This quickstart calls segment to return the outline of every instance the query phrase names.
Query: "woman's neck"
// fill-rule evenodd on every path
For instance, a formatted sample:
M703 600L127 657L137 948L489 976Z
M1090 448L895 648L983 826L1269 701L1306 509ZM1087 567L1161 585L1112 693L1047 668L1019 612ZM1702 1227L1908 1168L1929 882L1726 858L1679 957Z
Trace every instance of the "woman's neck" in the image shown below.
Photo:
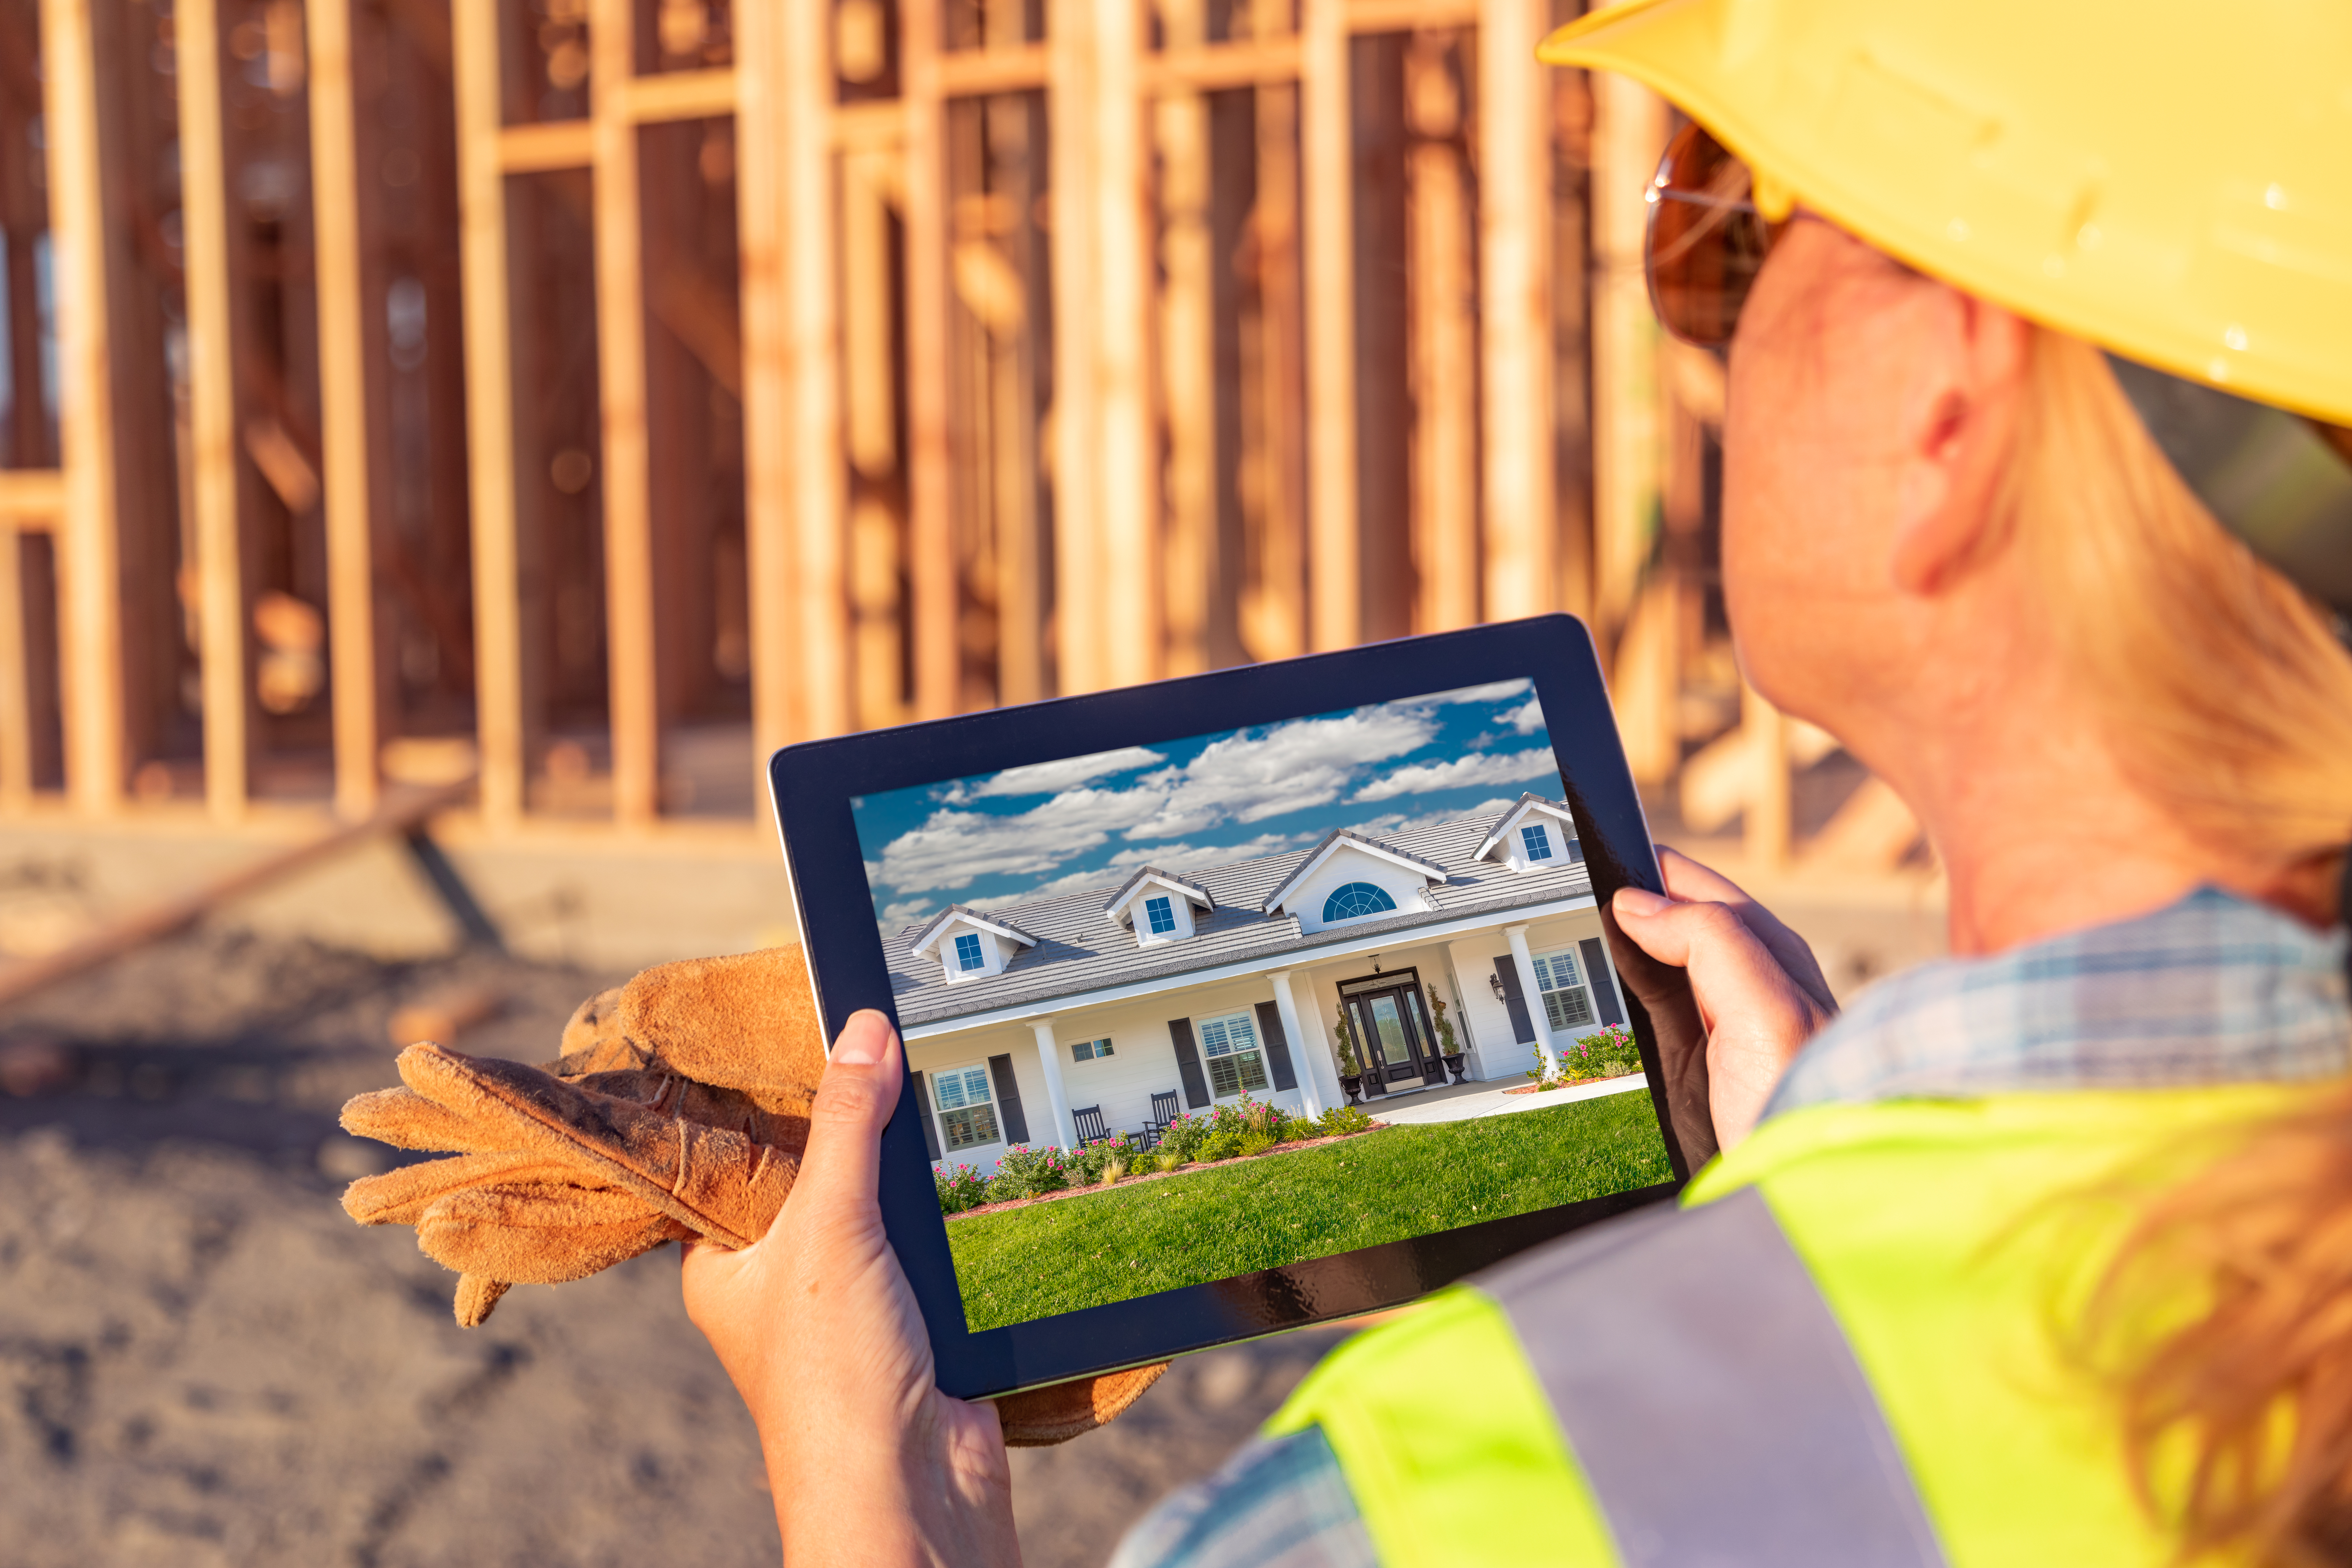
M1912 804L1948 877L1948 943L1956 955L1988 953L2160 909L2208 883L2265 898L2272 871L2236 864L2190 837L2130 781L2081 705L2067 701L2047 678L1998 694L1980 685L1946 703L1917 702L1885 721L1864 755Z

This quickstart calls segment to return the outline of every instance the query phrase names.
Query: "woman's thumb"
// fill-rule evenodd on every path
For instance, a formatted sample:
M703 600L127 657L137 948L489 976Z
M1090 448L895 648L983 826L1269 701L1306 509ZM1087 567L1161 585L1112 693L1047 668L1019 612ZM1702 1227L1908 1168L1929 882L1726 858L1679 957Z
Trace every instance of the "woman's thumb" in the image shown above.
M836 1040L812 1108L810 1134L794 1194L820 1202L872 1200L877 1186L880 1135L896 1107L903 1080L896 1033L882 1013L866 1009L853 1016Z

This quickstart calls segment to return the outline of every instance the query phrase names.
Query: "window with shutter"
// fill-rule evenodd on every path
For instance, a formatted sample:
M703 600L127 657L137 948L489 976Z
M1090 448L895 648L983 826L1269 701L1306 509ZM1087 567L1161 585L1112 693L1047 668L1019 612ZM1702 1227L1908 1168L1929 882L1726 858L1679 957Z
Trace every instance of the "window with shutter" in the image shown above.
M1223 1017L1200 1020L1196 1026L1206 1065L1213 1099L1232 1099L1244 1093L1265 1091L1268 1083L1262 1047L1251 1015L1244 1013Z
M989 1075L984 1066L945 1070L931 1077L941 1139L948 1152L952 1152L1001 1142Z
M1561 951L1532 955L1531 961L1550 1029L1556 1032L1591 1027L1594 1018L1589 994L1580 980L1573 950Z

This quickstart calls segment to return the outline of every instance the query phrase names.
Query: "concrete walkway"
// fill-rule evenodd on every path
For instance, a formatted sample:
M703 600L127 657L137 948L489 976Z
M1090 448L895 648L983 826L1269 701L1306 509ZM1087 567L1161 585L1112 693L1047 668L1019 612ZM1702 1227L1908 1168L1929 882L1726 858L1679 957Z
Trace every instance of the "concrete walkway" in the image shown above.
M1497 1114L1538 1110L1571 1102L1647 1089L1645 1074L1639 1073L1541 1093L1509 1095L1510 1084L1461 1085L1455 1093L1439 1099L1439 1091L1399 1098L1396 1103L1373 1102L1364 1108L1379 1120L1395 1125L1435 1124Z

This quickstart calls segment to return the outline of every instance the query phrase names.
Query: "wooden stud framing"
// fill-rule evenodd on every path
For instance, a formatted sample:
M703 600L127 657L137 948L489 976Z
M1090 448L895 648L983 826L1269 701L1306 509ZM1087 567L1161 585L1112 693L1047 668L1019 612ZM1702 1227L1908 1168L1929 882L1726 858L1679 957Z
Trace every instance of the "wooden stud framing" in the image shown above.
M1542 613L1557 607L1549 346L1550 105L1547 70L1532 58L1549 17L1546 0L1484 0L1477 30L1481 273L1486 615L1497 620Z
M247 653L239 506L235 342L229 266L228 188L220 75L221 38L215 0L182 0L175 11L191 412L190 433L198 576L205 795L214 819L232 822L242 815L247 802L248 757Z
M315 258L319 314L322 477L328 567L328 608L336 808L348 821L364 819L378 805L379 688L376 667L374 522L369 445L370 381L366 363L358 137L352 72L351 0L308 0L307 19Z
M1107 610L1099 591L1105 574L1101 507L1101 401L1096 383L1097 365L1090 338L1100 320L1097 247L1087 217L1084 194L1097 187L1095 9L1089 0L1052 0L1047 27L1051 71L1051 187L1047 200L1056 215L1050 230L1055 317L1052 410L1057 647L1060 689L1066 693L1093 691L1113 683L1101 657Z
M59 281L60 439L67 507L57 538L67 792L75 810L85 816L107 816L120 805L125 771L120 606L117 593L115 447L110 416L111 380L104 225L107 219L100 142L91 0L41 0L41 37L54 263Z
M792 589L792 469L781 434L791 429L791 375L785 269L788 243L782 182L787 162L782 147L787 111L772 90L745 95L737 114L737 181L742 407L745 428L755 436L744 443L746 540L754 801L765 798L766 760L773 750L796 739L797 715L792 693L793 664L789 604ZM782 12L774 4L747 6L733 16L739 68L754 80L779 81L787 65Z
M1354 351L1355 319L1352 136L1349 44L1344 0L1304 0L1301 96L1305 261L1313 283L1306 296L1307 429L1308 647L1318 651L1351 646L1361 635L1361 574L1357 528L1357 428Z
M948 256L946 132L938 77L942 26L940 0L899 0L899 47L906 136L901 157L901 210L905 277L908 544L907 573L912 621L914 710L916 718L940 718L956 710L961 698L961 581L949 421Z
M1151 250L1146 216L1148 182L1144 105L1141 94L1142 14L1140 0L1097 0L1095 15L1094 161L1088 202L1097 228L1096 312L1089 329L1095 360L1093 390L1100 404L1101 470L1096 514L1102 539L1101 577L1076 591L1095 593L1104 606L1097 658L1108 685L1130 685L1156 679L1162 671L1159 479L1149 333L1137 328L1150 319Z
M493 831L512 831L524 812L526 775L523 648L505 178L499 132L502 116L498 9L493 0L456 0L453 70L458 133L461 263L464 277L467 390L480 807Z
M1217 574L1213 255L1210 224L1211 180L1208 104L1200 91L1165 84L1151 111L1160 168L1160 270L1163 279L1158 313L1161 390L1167 435L1167 456L1162 480L1165 549L1159 574L1162 581L1169 675L1195 673L1209 668L1209 622ZM1170 51L1197 50L1206 31L1202 0L1162 0L1159 10Z
M31 698L21 569L23 542L16 518L0 510L0 812L22 812L30 805L33 788Z
M1594 620L1605 650L1629 617L1649 553L1658 485L1659 392L1656 370L1657 330L1647 301L1640 258L1647 216L1644 193L1665 139L1665 107L1654 93L1622 75L1608 73L1594 78L1596 116L1591 184L1594 260L1592 325L1594 471Z
M780 34L773 98L781 107L780 176L788 248L782 257L785 370L790 408L787 445L792 473L790 553L752 574L753 592L770 594L789 623L775 641L789 642L790 654L768 653L788 683L795 739L842 733L850 727L849 625L845 581L847 563L835 268L835 215L831 6L827 0L778 0Z
M644 827L659 809L660 716L656 665L654 557L637 124L623 112L635 67L635 29L633 0L591 0L589 16L595 160L593 215L599 387L602 408L602 475L609 712L614 822L625 827Z

